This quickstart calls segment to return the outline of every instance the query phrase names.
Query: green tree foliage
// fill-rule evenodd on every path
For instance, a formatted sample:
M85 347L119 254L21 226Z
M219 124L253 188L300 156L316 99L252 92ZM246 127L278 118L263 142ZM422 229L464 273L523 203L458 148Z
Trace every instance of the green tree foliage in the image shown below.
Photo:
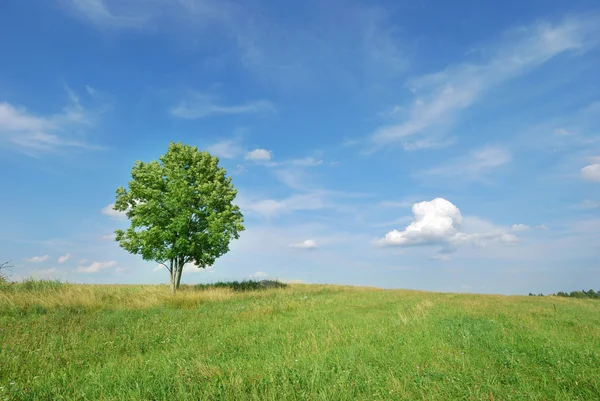
M125 212L131 223L127 230L116 230L116 239L122 248L132 253L141 255L144 260L152 260L164 265L169 272L172 293L178 289L184 265L190 263L200 268L211 266L218 257L228 252L230 240L239 238L239 232L244 230L242 212L233 202L237 193L224 168L219 167L217 158L194 147L177 143L171 143L166 154L151 163L136 162L132 170L128 189L120 187L116 192L115 210Z
M560 291L555 294L548 294L551 295L561 297L567 297L585 299L600 299L600 291L596 291L592 289L587 291L583 290L579 291L573 291L569 293ZM535 294L529 293L529 296L535 296ZM544 296L540 292L539 296Z

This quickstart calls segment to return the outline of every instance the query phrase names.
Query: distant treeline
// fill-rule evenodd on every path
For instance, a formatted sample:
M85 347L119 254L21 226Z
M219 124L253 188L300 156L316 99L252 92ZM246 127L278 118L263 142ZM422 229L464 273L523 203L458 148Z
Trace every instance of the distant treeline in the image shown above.
M583 290L579 291L573 291L569 293L561 291L555 294L546 294L549 296L572 297L570 298L580 298L587 299L585 298L596 299L600 299L600 291L595 291L591 289L587 291ZM546 296L541 293L537 294L529 293L529 296Z

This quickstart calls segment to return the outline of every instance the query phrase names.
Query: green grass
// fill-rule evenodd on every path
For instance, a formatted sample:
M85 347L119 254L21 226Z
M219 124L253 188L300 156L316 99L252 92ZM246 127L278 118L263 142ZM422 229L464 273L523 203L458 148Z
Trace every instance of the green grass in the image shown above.
M236 291L228 286L185 287L175 296L170 295L167 286L105 286L39 283L0 286L0 400L338 400L600 400L600 301L553 297L515 297L449 294L319 285L299 285L255 291Z

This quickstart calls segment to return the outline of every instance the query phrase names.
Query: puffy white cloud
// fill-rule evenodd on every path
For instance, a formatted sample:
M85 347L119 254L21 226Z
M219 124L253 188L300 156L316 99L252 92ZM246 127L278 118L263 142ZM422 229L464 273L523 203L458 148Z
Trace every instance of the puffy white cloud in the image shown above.
M393 245L416 245L437 244L447 242L456 232L456 225L460 224L462 220L461 214L458 208L448 201L442 198L437 198L429 202L426 201L414 204L412 210L416 220L402 231L394 230L387 233L385 237L377 242L381 246Z
M257 161L267 161L271 160L271 152L265 149L256 149L247 153L246 157L245 158L246 160Z
M258 271L249 276L253 278L263 278L268 277L268 274L264 272Z
M66 261L70 259L71 255L72 254L68 253L64 255L63 255L58 258L58 263L61 264L65 263Z
M115 204L113 203L108 205L103 208L101 212L105 215L115 219L122 220L126 220L127 218L126 213L124 212L118 211L114 209Z
M291 245L289 246L293 248L308 249L315 249L318 247L316 241L315 241L311 239L307 239L307 240L297 243Z
M600 163L594 163L596 164L592 164L588 165L581 169L581 175L584 180L596 182L600 182Z
M527 225L523 224L514 224L511 228L512 231L514 232L518 232L527 231L531 229L531 227Z
M49 255L46 255L42 256L36 256L29 258L24 259L25 262L30 263L41 263L46 261L49 259Z
M431 201L426 201L414 204L412 209L414 216L414 221L403 230L393 230L387 233L384 238L374 241L377 246L419 246L436 245L442 248L431 258L438 260L449 260L449 254L455 251L459 247L465 245L484 246L492 242L507 244L515 244L519 239L507 229L495 227L491 224L476 218L469 218L470 231L458 231L464 220L459 209L450 202L442 198L437 198Z
M79 266L77 269L78 272L87 273L95 273L105 269L118 266L116 261L109 261L107 262L94 262L89 265L85 266Z

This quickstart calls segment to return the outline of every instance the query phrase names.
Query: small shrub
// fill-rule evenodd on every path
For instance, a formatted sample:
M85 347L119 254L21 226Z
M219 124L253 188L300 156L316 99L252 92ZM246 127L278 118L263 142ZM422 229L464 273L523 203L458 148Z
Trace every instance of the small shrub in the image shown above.
M66 284L57 280L46 280L42 279L28 278L21 282L16 285L17 289L20 289L28 291L54 291L58 290Z
M204 291L205 290L217 288L229 288L234 291L238 292L251 291L258 291L267 289L272 288L285 288L289 285L275 280L263 280L259 281L249 280L245 280L243 281L219 282L208 284L199 284L191 286L192 289Z

